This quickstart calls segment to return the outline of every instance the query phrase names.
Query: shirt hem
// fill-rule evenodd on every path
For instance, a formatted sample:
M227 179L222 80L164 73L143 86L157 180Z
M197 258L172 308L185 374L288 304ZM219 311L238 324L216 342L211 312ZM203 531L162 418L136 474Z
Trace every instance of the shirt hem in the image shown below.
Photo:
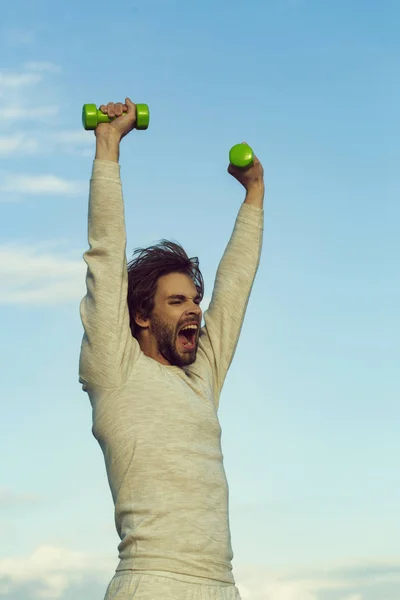
M133 559L122 559L119 563L116 569L116 573L124 571L129 571L136 574L152 575L174 579L181 582L200 584L204 585L225 586L235 586L235 581L233 576L231 573L213 578L209 574L205 575L194 574L187 571L184 573L180 571L173 571L174 567L170 567L169 569L149 569L143 568L143 565L139 565L138 562Z

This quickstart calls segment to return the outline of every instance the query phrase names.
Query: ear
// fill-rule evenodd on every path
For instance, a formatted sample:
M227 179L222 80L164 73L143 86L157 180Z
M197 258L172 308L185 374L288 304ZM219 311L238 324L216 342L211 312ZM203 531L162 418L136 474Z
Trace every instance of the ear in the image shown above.
M135 322L139 327L144 328L148 328L150 323L150 319L145 317L143 313L137 312L135 315Z

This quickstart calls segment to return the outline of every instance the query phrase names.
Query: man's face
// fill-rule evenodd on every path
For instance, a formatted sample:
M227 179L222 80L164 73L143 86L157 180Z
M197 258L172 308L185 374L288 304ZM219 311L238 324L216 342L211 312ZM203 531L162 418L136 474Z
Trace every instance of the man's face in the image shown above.
M153 342L153 347L156 347L162 362L167 361L168 364L181 367L194 363L196 359L202 316L202 311L199 305L200 301L197 290L192 280L188 275L181 273L172 273L159 278L156 292L154 309L150 318L148 333ZM188 325L192 327L181 331Z

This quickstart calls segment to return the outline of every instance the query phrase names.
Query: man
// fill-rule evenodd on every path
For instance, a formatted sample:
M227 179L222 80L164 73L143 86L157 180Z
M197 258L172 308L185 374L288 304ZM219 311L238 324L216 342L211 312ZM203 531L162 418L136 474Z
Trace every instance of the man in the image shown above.
M80 306L84 332L80 360L80 383L89 396L93 409L93 433L102 448L115 508L115 522L121 541L118 547L120 561L106 594L106 600L150 600L217 599L236 600L240 598L232 573L232 552L229 526L228 489L221 448L221 430L217 414L221 390L235 351L260 257L262 241L264 184L262 166L256 158L250 169L244 171L229 167L229 172L246 188L246 199L240 209L232 235L218 269L210 305L204 316L205 325L201 329L202 315L203 280L196 259L190 259L179 245L167 241L139 252L128 266L126 259L126 237L119 160L120 140L134 128L136 114L135 105L127 97L124 103L102 105L100 109L114 119L110 124L99 124L96 130L96 152L90 186L88 236L90 248L83 256L87 265L87 293Z

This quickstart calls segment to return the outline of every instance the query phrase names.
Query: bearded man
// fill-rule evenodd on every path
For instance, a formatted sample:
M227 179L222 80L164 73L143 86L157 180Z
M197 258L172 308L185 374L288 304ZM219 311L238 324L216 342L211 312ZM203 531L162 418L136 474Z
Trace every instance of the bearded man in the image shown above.
M135 128L136 105L127 97L124 103L101 105L100 110L112 119L110 123L100 123L96 129L96 152L90 184L88 227L89 250L85 253L87 293L81 303L81 317L84 329L78 379L89 396L93 410L93 434L101 446L115 508L115 521L119 538L119 563L104 600L239 600L240 596L232 572L232 552L229 522L228 485L224 469L218 408L221 391L236 349L249 297L258 267L262 248L264 186L263 169L257 157L248 169L238 169L230 165L227 170L246 188L245 200L240 208L232 234L218 268L211 301L202 321L201 303L204 293L204 284L197 259L190 259L180 245L164 240L160 244L136 251L131 261L127 263L124 209L119 162L120 141Z

